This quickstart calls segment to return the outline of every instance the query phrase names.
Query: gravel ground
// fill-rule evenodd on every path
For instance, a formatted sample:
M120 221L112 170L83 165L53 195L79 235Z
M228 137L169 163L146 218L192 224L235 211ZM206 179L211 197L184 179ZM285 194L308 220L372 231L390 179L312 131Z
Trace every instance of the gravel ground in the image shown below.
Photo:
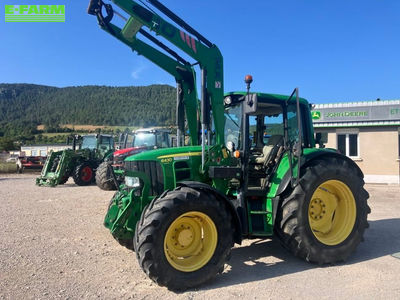
M369 215L370 227L365 234L365 240L347 263L333 266L320 267L306 263L291 256L275 240L250 240L233 249L230 264L226 266L225 271L211 282L195 290L177 294L157 286L142 272L136 260L134 253L118 245L102 225L106 207L114 192L105 192L95 186L77 187L71 180L66 184L55 188L35 187L34 180L36 174L0 175L0 281L0 299L90 299L94 298L109 299L156 299L207 299L212 298L229 299L234 298L257 299L325 299L329 298L362 299L399 299L400 291L399 279L400 269L400 260L391 255L400 252L400 186L366 186L371 196L369 203L373 212Z

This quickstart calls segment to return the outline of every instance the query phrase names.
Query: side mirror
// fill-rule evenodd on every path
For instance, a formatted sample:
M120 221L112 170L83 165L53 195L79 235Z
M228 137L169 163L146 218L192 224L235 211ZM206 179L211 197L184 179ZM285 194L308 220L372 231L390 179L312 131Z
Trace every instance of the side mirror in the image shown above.
M244 106L244 112L247 114L253 114L257 111L258 107L258 99L257 94L249 94L245 96L245 99L243 104Z

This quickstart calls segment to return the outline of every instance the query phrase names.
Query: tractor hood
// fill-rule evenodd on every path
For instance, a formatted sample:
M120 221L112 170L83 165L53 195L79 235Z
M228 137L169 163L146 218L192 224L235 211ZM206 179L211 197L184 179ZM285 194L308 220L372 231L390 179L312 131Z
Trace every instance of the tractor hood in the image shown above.
M126 161L147 160L159 160L167 157L169 158L180 157L201 156L201 146L186 146L184 147L166 148L154 150L143 152L134 156L130 156L124 160Z
M123 149L118 150L113 153L114 157L118 156L122 156L131 155L141 152L147 149L145 146L142 146L138 147L131 147Z

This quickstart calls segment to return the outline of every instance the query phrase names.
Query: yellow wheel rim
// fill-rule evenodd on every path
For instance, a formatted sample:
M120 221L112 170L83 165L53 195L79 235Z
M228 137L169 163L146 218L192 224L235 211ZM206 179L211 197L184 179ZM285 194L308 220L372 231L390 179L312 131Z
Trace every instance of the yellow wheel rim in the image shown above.
M348 186L343 182L336 180L328 180L320 185L314 192L311 198L308 209L308 218L311 229L315 237L322 243L326 245L337 245L344 241L351 233L355 223L356 217L356 204L353 194Z
M213 255L217 245L218 237L216 226L209 216L203 213L196 211L191 211L180 216L174 220L167 230L164 241L164 250L165 256L170 264L176 269L183 272L192 272L198 270L208 263Z

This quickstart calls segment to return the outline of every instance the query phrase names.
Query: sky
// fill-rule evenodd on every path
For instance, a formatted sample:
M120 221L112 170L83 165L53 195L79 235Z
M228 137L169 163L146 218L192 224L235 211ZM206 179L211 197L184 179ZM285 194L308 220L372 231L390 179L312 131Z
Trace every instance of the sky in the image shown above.
M355 0L351 1L337 0L252 0L247 1L231 0L160 0L167 6L208 39L218 46L224 58L224 71L225 91L245 90L244 75L251 74L254 79L252 91L282 94L290 94L295 87L299 87L300 95L313 103L327 103L400 98L400 0ZM86 11L89 1L77 0L0 0L0 83L33 83L60 87L82 85L136 86L155 84L176 84L172 77L100 29L94 16L88 15ZM66 4L66 23L6 23L4 19L4 4Z

